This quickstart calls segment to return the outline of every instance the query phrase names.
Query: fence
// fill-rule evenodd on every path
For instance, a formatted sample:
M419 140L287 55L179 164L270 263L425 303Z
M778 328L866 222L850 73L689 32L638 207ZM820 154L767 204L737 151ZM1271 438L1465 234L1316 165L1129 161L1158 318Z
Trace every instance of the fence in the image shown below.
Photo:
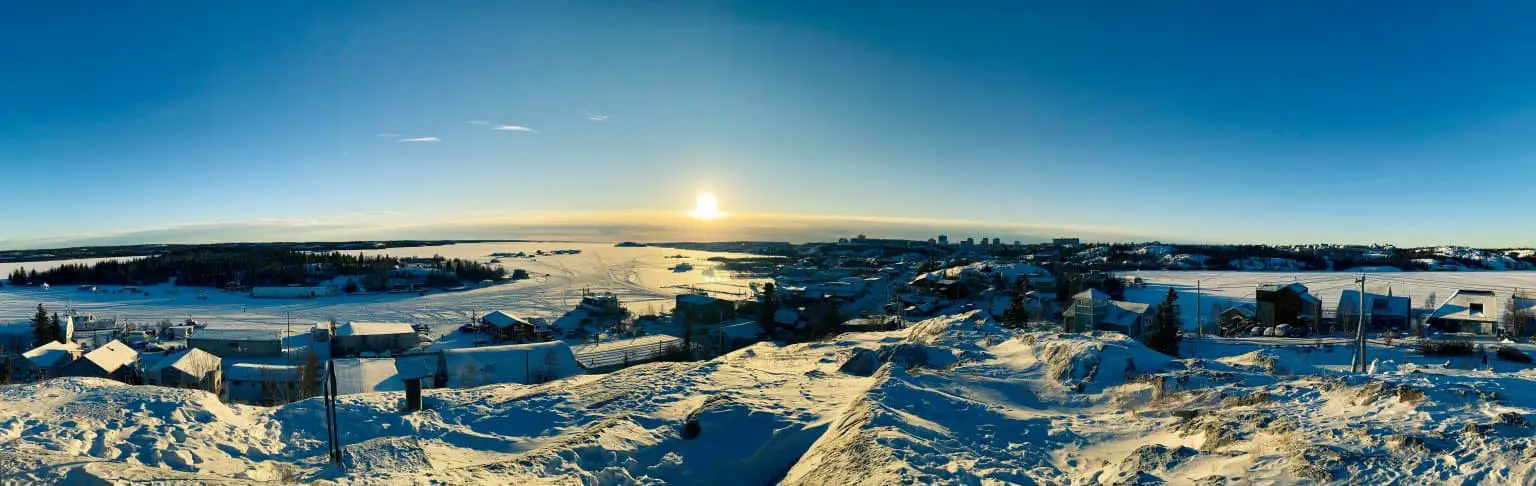
M622 341L582 345L573 348L578 363L588 370L603 370L623 368L631 365L654 361L676 354L684 350L684 340L678 337L662 335L653 335ZM691 348L695 357L702 353L714 354L714 349L706 345L719 337L715 335L701 335L694 338Z

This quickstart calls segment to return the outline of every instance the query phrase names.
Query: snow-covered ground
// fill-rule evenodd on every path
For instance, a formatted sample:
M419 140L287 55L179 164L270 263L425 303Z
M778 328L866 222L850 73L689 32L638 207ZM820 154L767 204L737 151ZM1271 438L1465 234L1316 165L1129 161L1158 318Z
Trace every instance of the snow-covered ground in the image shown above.
M1351 374L1336 370L1349 352L1307 340L1196 340L1183 351L1196 359L1173 360L1118 334L1080 335L1009 331L978 312L925 320L901 331L848 334L823 342L791 345L761 343L706 362L646 364L603 375L586 375L544 384L427 390L422 413L399 413L400 392L343 396L338 414L349 470L326 465L321 400L311 399L273 408L226 405L201 392L129 386L92 378L0 387L0 472L0 483L172 480L486 484L1316 484L1530 484L1535 478L1536 438L1528 421L1536 406L1536 372L1513 363L1442 362L1374 344L1377 374Z
M647 247L615 247L610 244L586 243L488 243L367 250L360 253L415 257L439 256L490 261L490 254L580 249L580 254L500 259L506 269L526 269L533 279L452 293L349 295L311 299L255 299L243 293L233 294L213 289L181 288L165 285L141 287L151 295L110 292L121 287L101 286L102 293L81 292L73 288L6 287L0 290L0 326L25 322L40 302L53 312L69 307L101 317L117 317L121 321L150 324L167 318L177 323L189 318L208 323L210 328L256 328L284 331L291 316L295 332L304 332L317 321L368 321L421 323L431 325L434 338L450 333L475 315L498 309L525 316L556 318L575 308L584 290L613 292L635 313L670 310L675 295L687 291L678 285L692 285L712 290L746 293L749 280L734 280L728 271L716 271L708 257L745 255ZM682 260L696 265L694 270L682 273L669 269ZM44 268L48 262L28 264ZM687 259L665 258L681 254Z

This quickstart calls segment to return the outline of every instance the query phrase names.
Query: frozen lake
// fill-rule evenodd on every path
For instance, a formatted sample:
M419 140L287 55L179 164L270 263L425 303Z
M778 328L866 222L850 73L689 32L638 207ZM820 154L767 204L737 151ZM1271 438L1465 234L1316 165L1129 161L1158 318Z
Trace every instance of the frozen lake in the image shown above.
M77 264L93 264L106 261L124 261L137 259L143 257L107 257L105 258L95 258L60 260L54 260L27 262L14 262L0 263L0 279L4 279L12 272L19 268L23 268L30 271L33 270L42 271L51 269L66 265Z
M342 321L397 321L430 324L434 336L446 334L470 320L472 315L499 309L526 316L558 317L577 305L584 290L613 292L634 312L666 311L672 306L674 296L688 291L682 285L746 294L751 280L733 278L728 272L714 270L710 257L747 255L648 247L624 248L598 243L489 243L368 250L361 253L427 257L432 255L490 261L491 254L579 249L581 254L501 259L501 265L509 270L522 268L532 274L532 279L453 293L355 295L313 299L254 299L243 293L233 294L214 289L160 285L142 288L150 295L103 292L98 294L57 287L45 292L35 287L0 289L0 324L20 323L30 317L39 302L54 312L70 307L102 317L115 317L130 322L154 323L164 318L179 322L190 317L208 323L212 328L249 327L282 330L291 318L296 331L333 318ZM669 269L680 262L690 262L695 269L677 273ZM101 286L104 291L116 290L117 286ZM688 258L666 258L678 254Z

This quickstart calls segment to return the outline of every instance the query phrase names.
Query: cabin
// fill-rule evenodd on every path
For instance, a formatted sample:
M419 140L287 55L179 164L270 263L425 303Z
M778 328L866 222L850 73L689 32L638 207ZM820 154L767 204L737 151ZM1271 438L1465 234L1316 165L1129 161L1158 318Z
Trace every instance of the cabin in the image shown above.
M117 340L113 340L85 354L78 359L64 366L59 372L59 376L89 377L105 378L128 383L135 382L137 377L135 369L139 354L127 345Z
M301 378L303 374L301 366L291 365L247 363L235 363L222 367L223 378L222 397L229 402L262 405L272 405L290 402L306 395L312 396L318 394L318 390L310 390L310 393L301 394Z
M537 343L443 350L437 380L450 388L466 388L505 383L535 384L585 373L569 346L562 341Z
M1514 292L1509 303L1511 308L1507 310L1510 320L1506 325L1513 324L1516 329L1505 329L1506 334L1518 337L1529 337L1536 333L1536 293L1522 292Z
M1271 328L1284 324L1294 327L1300 326L1315 332L1319 331L1319 317L1321 313L1321 301L1310 293L1307 287L1299 282L1288 284L1264 284L1258 285L1255 292L1256 308L1256 320L1261 327Z
M1430 327L1441 332L1491 335L1500 331L1500 321L1499 302L1494 292L1486 290L1459 289L1435 310L1428 321Z
M266 298L293 299L327 297L335 296L340 294L339 288L335 286L256 286L251 288L250 296L254 298Z
M1235 304L1221 311L1218 317L1218 324L1221 335L1230 336L1245 333L1254 325L1257 312L1256 305L1244 302Z
M1364 294L1365 302L1364 306L1368 331L1394 330L1405 331L1409 329L1411 320L1411 303L1409 297L1393 295L1391 287L1377 286L1368 286ZM1341 291L1336 310L1338 327L1352 330L1361 320L1361 293L1359 289L1345 289Z
M480 319L480 325L500 341L514 341L518 342L539 341L545 341L553 338L553 332L546 327L538 326L530 321L503 311L498 310L487 314Z
M40 381L59 376L60 371L67 365L79 358L82 352L80 346L74 343L63 343L54 341L22 353L22 359L9 359L11 368L11 378L13 382L25 382Z
M337 356L355 356L364 353L396 353L417 347L420 343L420 338L414 328L408 323L374 322L348 322L337 327L331 342L331 352Z
M282 355L283 347L281 336L276 331L241 329L202 329L187 338L188 347L201 350L222 358L249 357L270 357Z
M222 379L222 359L200 349L187 349L166 356L158 362L144 369L144 383L148 385L198 389L218 393Z
M735 318L735 305L730 301L701 294L684 294L676 296L673 314L677 322L687 324L717 324Z
M1070 332L1084 332L1095 330L1118 332L1134 338L1139 338L1152 321L1151 306L1147 304L1112 300L1108 294L1096 289L1089 289L1074 295L1072 305L1063 311L1063 327Z

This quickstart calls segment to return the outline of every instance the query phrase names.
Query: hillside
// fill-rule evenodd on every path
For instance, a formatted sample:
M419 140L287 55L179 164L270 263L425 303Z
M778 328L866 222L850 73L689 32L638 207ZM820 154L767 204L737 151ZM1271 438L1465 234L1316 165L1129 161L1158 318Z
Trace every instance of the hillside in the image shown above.
M75 378L0 388L0 463L16 483L164 478L237 482L283 480L356 484L396 483L771 484L1101 484L1384 483L1409 479L1515 484L1533 481L1530 424L1534 371L1495 372L1383 363L1374 376L1327 372L1339 352L1314 355L1257 350L1217 360L1172 360L1120 335L1069 335L1005 330L980 313L927 320L903 331L844 335L828 342L780 346L764 343L703 363L659 363L534 386L504 385L427 392L425 412L397 414L398 393L345 396L339 414L351 472L326 465L318 399L271 408L222 405L205 394Z

